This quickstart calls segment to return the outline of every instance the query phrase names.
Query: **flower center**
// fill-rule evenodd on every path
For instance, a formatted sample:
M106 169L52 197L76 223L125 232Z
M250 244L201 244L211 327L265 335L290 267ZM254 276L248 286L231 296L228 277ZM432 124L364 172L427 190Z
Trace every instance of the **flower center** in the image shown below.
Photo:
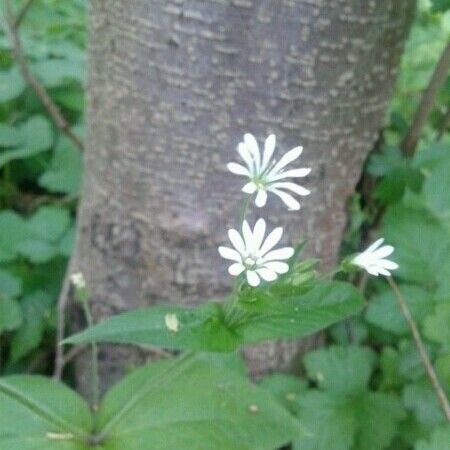
M243 264L245 265L247 269L254 269L257 265L258 259L256 256L250 255L243 260Z

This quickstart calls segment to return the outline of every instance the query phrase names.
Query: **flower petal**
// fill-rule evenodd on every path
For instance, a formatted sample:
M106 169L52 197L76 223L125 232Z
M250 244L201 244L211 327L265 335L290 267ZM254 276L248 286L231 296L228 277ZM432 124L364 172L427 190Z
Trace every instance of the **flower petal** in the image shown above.
M264 267L274 271L274 272L282 274L288 272L289 268L288 264L283 262L276 261L272 261L264 264Z
M377 240L367 248L364 252L364 253L369 252L367 253L371 253L379 247L380 247L383 242L384 242L384 238L380 238Z
M380 274L385 276L389 276L391 275L389 271L379 266L377 266L376 269L379 275Z
M267 199L267 193L265 189L259 189L255 200L255 204L257 207L261 207L265 206Z
M256 223L253 231L254 245L254 251L258 251L259 250L264 239L266 228L266 223L264 219L260 218L261 219L258 219Z
M254 241L253 234L247 221L248 220L244 220L243 222L242 229L242 234L244 239L246 250L246 252L251 252L253 248Z
M368 273L374 276L378 276L379 275L378 268L375 266L369 266L364 269L368 272Z
M269 234L260 248L259 254L262 255L266 254L269 251L276 245L277 245L281 238L283 233L283 231L282 227L277 227Z
M250 174L249 170L240 164L232 162L230 163L228 163L227 166L228 170L233 173L239 175L250 176Z
M228 236L232 244L237 251L242 255L246 252L246 249L244 241L242 237L238 231L234 229L230 229L228 232Z
M243 264L239 263L235 263L230 266L229 265L228 272L233 276L237 276L241 274L245 269L245 267Z
M239 154L246 164L248 168L250 173L253 174L254 172L254 166L253 159L252 155L247 148L247 147L242 141L238 146L237 150Z
M306 177L311 171L311 168L296 168L298 169L293 169L278 173L279 174L274 174L270 181L274 181L279 179L288 178Z
M378 262L379 266L385 269L391 270L395 270L399 268L399 265L396 263L392 261L385 259L379 259Z
M303 147L299 146L294 148L289 151L284 155L283 156L273 168L271 171L272 174L275 174L285 167L288 164L298 158L301 154L303 150Z
M258 144L255 138L252 134L248 133L247 132L244 136L244 142L248 150L253 157L255 168L256 173L259 173L261 165L261 160L259 148Z
M255 271L247 271L246 274L248 283L252 286L255 287L259 285L260 283L260 279L258 275Z
M389 245L385 245L381 247L372 252L372 256L376 259L381 259L386 257L390 255L394 252L394 247Z
M262 162L261 171L264 171L267 167L268 166L274 152L276 144L276 137L273 133L266 138L264 147L263 158Z
M274 281L277 277L277 273L274 271L266 267L262 267L256 271L264 280L270 282L270 281Z
M239 262L241 262L242 259L240 254L235 250L228 247L224 247L222 246L218 248L218 250L220 254L223 258Z
M245 184L243 188L242 187L242 191L248 194L252 194L257 191L257 186L254 182L250 182L246 184Z
M312 192L307 189L301 186L291 182L278 182L271 185L273 188L280 189L285 189L290 190L295 193L301 196L306 196L310 194Z
M294 249L290 247L285 247L283 248L282 248L271 251L265 255L262 258L264 262L279 260L289 259L294 253Z
M291 195L275 188L271 188L269 185L268 190L279 196L282 201L288 206L289 210L299 210L300 208L300 203Z

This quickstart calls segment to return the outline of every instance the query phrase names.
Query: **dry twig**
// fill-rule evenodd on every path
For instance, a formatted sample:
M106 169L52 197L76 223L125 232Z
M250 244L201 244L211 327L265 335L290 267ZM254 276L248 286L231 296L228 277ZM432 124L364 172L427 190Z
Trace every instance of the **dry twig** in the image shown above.
M442 387L431 363L426 349L419 332L417 325L412 316L406 301L400 291L399 287L391 277L386 277L387 280L394 293L403 315L410 329L424 368L435 392L442 409L448 422L450 422L450 406L449 401Z

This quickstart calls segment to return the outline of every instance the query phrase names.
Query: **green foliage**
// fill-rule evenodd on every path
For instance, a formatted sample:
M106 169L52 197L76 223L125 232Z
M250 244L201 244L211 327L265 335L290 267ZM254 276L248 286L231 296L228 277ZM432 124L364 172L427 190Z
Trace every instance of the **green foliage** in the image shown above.
M359 311L362 306L362 298L358 291L349 284L341 282L318 282L307 287L303 284L297 287L281 281L272 286L268 292L263 290L252 290L240 298L237 307L224 304L211 302L192 308L171 305L146 308L130 311L110 318L70 338L66 339L66 343L103 342L149 344L171 348L210 351L231 351L244 344L284 337L300 337L310 334ZM165 323L168 315L175 315L178 324L177 329L172 329Z
M30 87L25 83L12 55L9 41L1 27L0 32L0 319L1 362L0 371L11 372L41 365L34 363L49 350L38 351L39 346L53 333L54 307L67 261L73 247L75 200L79 192L82 168L82 160L79 150L62 137L49 118L48 113ZM23 49L31 70L47 89L50 96L76 133L82 135L84 67L85 4L80 0L57 2L50 0L35 0L26 15L19 30ZM13 2L13 6L18 10L21 2Z
M106 394L97 412L92 413L79 396L63 385L38 376L13 376L0 379L0 400L2 407L0 414L0 447L12 450L81 450L91 448L94 442L98 450L114 450L120 448L131 450L175 449L188 450L199 445L206 450L271 450L289 442L293 438L303 433L299 423L269 394L248 382L242 375L224 368L206 363L191 355L184 355L179 358L156 363L140 368L123 379Z

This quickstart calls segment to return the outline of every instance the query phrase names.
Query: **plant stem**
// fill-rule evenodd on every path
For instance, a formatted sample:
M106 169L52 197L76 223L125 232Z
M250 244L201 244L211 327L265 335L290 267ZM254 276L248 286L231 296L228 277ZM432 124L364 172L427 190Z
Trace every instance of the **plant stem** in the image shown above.
M251 195L247 194L242 198L241 203L239 218L240 230L242 229L242 226L246 216L248 209L250 199Z
M91 342L91 358L92 380L92 410L97 411L99 404L99 399L100 381L99 377L98 356L98 346L93 339ZM88 327L93 327L93 320L91 312L89 308L88 301L81 302L82 303L85 316Z
M423 127L433 107L434 101L440 87L444 82L447 76L450 65L450 40L446 46L438 62L428 85L423 94L419 105L416 111L409 129L406 134L401 144L401 149L405 155L412 155L416 146L418 140Z
M430 360L426 349L421 337L416 323L413 318L406 301L400 291L399 287L391 277L385 277L387 281L394 293L403 315L411 331L412 335L423 365L426 371L428 377L436 394L438 400L448 422L450 422L450 406L449 401L440 383Z

